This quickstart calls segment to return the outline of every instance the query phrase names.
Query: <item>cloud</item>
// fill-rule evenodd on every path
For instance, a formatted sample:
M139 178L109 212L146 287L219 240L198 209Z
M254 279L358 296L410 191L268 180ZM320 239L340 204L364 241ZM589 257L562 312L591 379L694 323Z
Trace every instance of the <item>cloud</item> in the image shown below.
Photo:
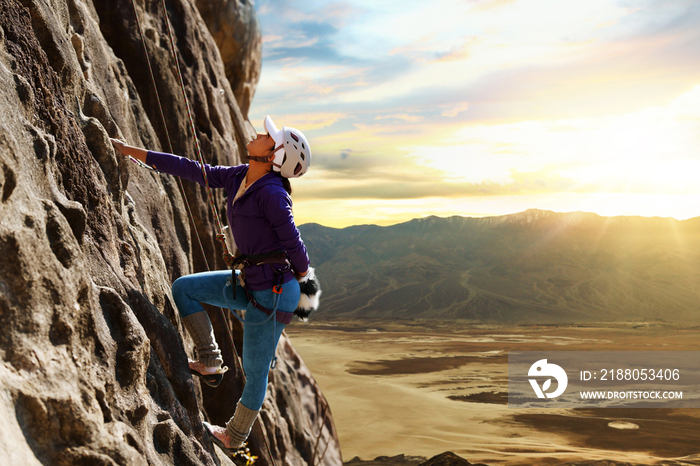
M477 183L445 181L430 170L423 170L410 173L405 170L397 170L394 176L375 176L377 166L366 160L359 159L351 168L346 166L341 169L343 176L337 177L333 183L321 183L310 184L297 191L298 199L419 199L435 197L446 198L515 195L526 195L550 193L573 192L584 193L597 192L597 186L582 185L574 180L546 170L535 172L512 172L510 182L506 183L485 182ZM325 170L330 170L332 166L338 167L342 162L334 164L327 159L322 165Z
M309 131L315 130L330 126L337 122L344 115L339 113L303 113L299 114L283 114L280 118L274 117L274 122L279 120L281 125L294 127L305 133Z
M692 57L700 56L700 34L691 41L684 39L679 44L668 38L647 38L646 42L636 41L609 43L591 50L589 54L574 61L512 68L488 73L462 91L462 97L470 102L470 119L482 121L496 119L505 120L571 118L586 116L599 116L629 112L656 105L663 105L700 82L700 62Z
M305 132L313 147L313 176L299 181L297 195L309 199L387 200L450 199L496 197L556 196L573 193L610 192L630 193L692 186L691 180L673 174L698 172L687 154L696 154L700 138L696 117L697 99L685 98L665 110L671 101L700 84L700 3L696 1L664 0L567 2L494 0L490 1L392 2L261 0L256 3L265 34L262 78L250 114L261 120L266 113ZM661 162L671 158L681 160L667 171Z
M487 0L483 1L473 0L477 4L473 11L478 12L486 11L503 7L505 7L513 3L518 0Z
M352 57L342 55L338 50L339 33L347 18L352 16L355 9L349 3L335 2L322 2L308 1L302 6L292 1L269 0L256 5L265 36L263 54L264 63L290 59L331 63L352 61Z
M434 33L416 39L414 42L391 49L388 53L391 57L397 55L408 57L412 61L421 66L443 62L460 61L469 58L474 47L482 41L478 36L472 36L458 37L451 40L446 44L442 42L440 37Z
M684 31L697 31L697 26L700 15L700 4L694 0L643 0L631 4L629 13L622 18L620 22L621 26L628 26L631 32L630 37L673 34Z
M385 115L377 115L374 120L391 120L404 122L415 123L423 121L425 119L420 115L413 115L406 113L401 114Z
M469 102L457 102L453 104L442 104L438 106L444 109L441 113L442 116L453 118L469 109Z
M354 79L338 81L345 74L339 68L335 74L320 74L313 85L307 88L336 101L352 102L356 100L370 101L388 97L405 102L435 88L446 88L477 104L486 101L511 102L519 116L524 106L517 103L543 101L579 94L581 98L572 100L570 107L580 104L588 108L592 98L609 103L609 111L618 111L640 96L671 95L678 87L659 89L660 83L679 82L698 72L699 37L700 5L686 1L643 2L634 12L607 2L604 7L580 4L563 19L528 18L526 8L518 3L497 0L464 6L454 1L429 6L407 5L400 14L389 10L360 8L349 2L328 2L312 1L302 7L291 1L262 2L259 12L271 4L275 7L261 19L264 29L280 39L266 42L263 76L272 63L284 64L284 72L293 67L305 68L312 62L362 71ZM386 40L387 31L362 28L370 13L380 16L370 24L385 22L392 32L397 23L421 26L421 33L413 32L410 43L400 42L396 45ZM346 47L355 41L359 30L375 39L372 44L388 44L386 50L380 45L371 50ZM600 19L588 27L589 17L597 15L595 8L601 9L603 21L614 25L599 33ZM461 35L455 35L444 23L463 23ZM557 103L547 103L543 111L555 110ZM567 8L557 7L550 12L562 15ZM487 32L490 27L509 32ZM482 18L488 22L482 27L478 20ZM490 8L499 7L497 16ZM669 66L656 66L660 62Z
M335 154L314 154L312 162L316 178L331 190L336 182L340 181L346 183L362 183L368 181L374 183L380 183L385 181L410 183L423 181L424 175L411 164L404 163L400 158L386 155L371 155L365 152L349 150L345 149ZM435 170L428 169L425 173L438 174Z

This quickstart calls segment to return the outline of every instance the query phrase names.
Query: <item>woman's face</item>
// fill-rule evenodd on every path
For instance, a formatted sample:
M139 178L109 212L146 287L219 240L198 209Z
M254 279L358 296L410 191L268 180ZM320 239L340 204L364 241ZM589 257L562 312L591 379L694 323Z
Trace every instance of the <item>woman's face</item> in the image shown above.
M274 140L270 136L269 134L257 134L256 138L249 142L246 147L250 156L263 157L269 156L274 148L275 144Z

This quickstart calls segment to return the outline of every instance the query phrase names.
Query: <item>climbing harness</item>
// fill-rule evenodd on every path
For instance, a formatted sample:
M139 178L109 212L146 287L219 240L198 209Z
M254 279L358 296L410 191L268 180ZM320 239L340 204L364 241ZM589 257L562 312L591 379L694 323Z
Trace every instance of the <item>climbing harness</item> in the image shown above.
M278 311L279 300L283 290L281 281L285 272L289 271L292 267L285 251L274 251L276 252L254 255L239 255L232 263L232 277L226 283L223 289L223 295L228 307L239 321L249 325L261 325L273 319L273 355L270 368L275 369L277 362L276 350L278 345L276 337L276 323L289 324L294 316L293 312L286 312ZM273 309L269 309L259 303L245 284L245 268L253 266L260 266L268 263L273 271L274 277L272 291L274 295L273 300ZM226 294L226 287L231 286L233 290L234 300L236 296L236 282L241 285L249 302L268 316L263 322L253 323L241 318L231 307ZM276 264L285 266L280 269L273 267Z
M278 295L282 293L282 282L284 273L290 271L292 267L285 251L274 251L276 252L253 255L240 255L232 262L232 278L231 283L238 282L244 290L249 301L257 308L269 316L273 313L271 310L259 304L248 288L245 283L245 268L269 264L273 272L274 277L273 282L273 292ZM288 325L291 321L294 314L290 312L280 312L275 320ZM234 286L233 292L234 300L236 296L236 289ZM281 268L274 268L275 264L284 266Z

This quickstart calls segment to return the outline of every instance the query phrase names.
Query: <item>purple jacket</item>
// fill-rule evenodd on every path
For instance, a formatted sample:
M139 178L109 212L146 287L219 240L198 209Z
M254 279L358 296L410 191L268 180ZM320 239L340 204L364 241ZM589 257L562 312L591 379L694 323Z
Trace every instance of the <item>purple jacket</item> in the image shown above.
M299 272L307 271L309 264L308 253L293 219L292 200L284 188L280 176L275 173L269 173L253 183L243 195L233 205L233 199L245 177L248 170L248 165L229 166L212 166L204 164L210 188L224 188L228 191L227 208L227 217L236 245L241 253L249 255L266 253L282 250L286 251L295 270ZM160 171L196 182L201 185L205 185L200 164L189 159L171 154L149 151L147 155L147 163ZM246 268L246 284L249 289L257 291L272 288L274 275L269 264ZM294 278L293 272L286 272L283 278L283 284Z

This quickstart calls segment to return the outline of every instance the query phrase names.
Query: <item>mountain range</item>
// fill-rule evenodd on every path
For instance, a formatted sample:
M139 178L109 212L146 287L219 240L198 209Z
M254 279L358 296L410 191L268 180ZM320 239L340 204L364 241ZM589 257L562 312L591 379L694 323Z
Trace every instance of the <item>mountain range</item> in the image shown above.
M700 218L679 221L671 218L624 217L604 217L591 213L561 213L532 209L518 214L483 218L453 217L448 218L428 217L386 227L366 225L336 229L314 224L301 225L300 230L323 287L321 310L315 318L379 318L457 320L500 323L563 323L617 321L662 321L686 324L700 323Z

